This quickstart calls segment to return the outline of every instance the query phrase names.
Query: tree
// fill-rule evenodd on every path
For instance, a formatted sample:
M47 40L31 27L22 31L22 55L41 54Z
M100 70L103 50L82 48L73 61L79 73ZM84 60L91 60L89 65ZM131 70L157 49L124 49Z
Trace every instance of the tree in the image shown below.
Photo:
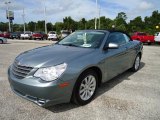
M0 31L8 31L8 23L0 22Z
M31 22L28 23L28 29L31 31L35 31L36 29L36 22L31 21Z
M144 26L145 26L143 21L142 20L141 16L139 16L130 21L129 26L129 28L131 32L140 31L144 31Z
M64 28L64 24L61 22L56 22L54 26L56 29L56 31L59 35L60 33L60 31Z
M118 14L116 18L117 19L123 19L125 22L127 19L127 15L125 14L127 13L122 12L118 13Z
M76 28L75 24L77 23L69 16L70 17L67 17L63 18L63 22L64 26L63 26L65 30L71 30Z
M44 31L45 27L44 29L45 21L38 21L36 25L38 27L36 27L38 31Z
M126 13L122 12L118 13L118 14L114 21L116 28L116 29L126 31L127 23L126 24L127 17Z
M101 24L100 28L103 29L112 29L112 26L115 25L115 29L126 31L130 33L132 32L139 31L146 32L152 34L153 34L158 31L160 31L160 29L157 29L155 28L157 25L160 26L160 14L158 10L154 11L153 11L151 16L146 16L143 21L141 17L142 16L138 16L134 18L134 19L127 23L126 20L127 20L127 16L126 13L122 12L118 13L115 19L106 18L105 16L100 16ZM80 30L87 29L94 29L95 27L95 19L85 20L87 19L83 18L79 21L76 21L69 16L70 17L67 17L63 18L63 22L56 22L54 26L52 23L47 23L47 27L48 31L52 31L53 30L58 32L59 34L61 30L73 30L71 31L82 29ZM35 31L44 31L45 28L44 27L45 22L43 21L39 21L35 22L31 21L30 22L25 24L26 26L26 30ZM8 31L8 22L4 23L5 22L0 22L0 31ZM16 31L23 31L23 24L13 24L13 30Z
M47 23L47 30L49 31L53 31L53 24L51 23Z

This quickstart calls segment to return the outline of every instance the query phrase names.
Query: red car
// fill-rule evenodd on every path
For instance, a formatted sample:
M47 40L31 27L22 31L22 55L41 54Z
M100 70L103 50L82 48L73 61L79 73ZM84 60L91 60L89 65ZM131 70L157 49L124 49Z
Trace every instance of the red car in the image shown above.
M0 30L0 37L4 37L4 35Z
M40 40L47 39L48 38L47 34L46 34L43 32L34 32L32 35L32 39L36 40L37 39L42 39Z
M11 33L7 32L2 33L4 34L4 38L10 38L10 34Z
M155 42L154 37L153 35L147 35L146 33L142 32L136 32L130 37L134 40L137 40L143 42L144 43L148 43L149 46L150 44Z

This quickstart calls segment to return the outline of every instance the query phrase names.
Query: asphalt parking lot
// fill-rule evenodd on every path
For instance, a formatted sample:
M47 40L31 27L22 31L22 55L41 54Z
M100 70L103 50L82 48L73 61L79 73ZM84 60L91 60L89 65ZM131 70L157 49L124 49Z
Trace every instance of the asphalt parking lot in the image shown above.
M27 41L9 40L8 44L0 44L0 120L160 120L160 45L153 45L149 46L144 44L144 51L141 64L141 68L138 72L134 73L128 71L122 74L108 82L102 85L98 90L96 97L90 104L83 106L78 106L74 104L70 103L62 104L53 106L46 109L38 106L35 104L20 97L16 95L12 92L8 82L7 76L7 72L8 66L12 63L14 59L18 54L22 52L33 48L47 45L53 43L53 41Z

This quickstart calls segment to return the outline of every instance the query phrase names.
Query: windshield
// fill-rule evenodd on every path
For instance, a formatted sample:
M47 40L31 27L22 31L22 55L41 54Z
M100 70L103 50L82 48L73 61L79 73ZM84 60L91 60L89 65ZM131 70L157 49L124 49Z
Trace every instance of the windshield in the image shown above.
M26 31L25 34L31 34L31 32L30 31Z
M41 32L35 32L32 34L41 34Z
M61 41L57 44L64 45L79 47L90 48L95 48L99 47L101 43L105 36L105 33L101 32L87 31L88 32L84 31L79 31L81 32L75 32L70 35L62 40L63 41Z
M159 33L155 33L155 36L159 36Z
M62 34L70 35L69 34L71 33L69 32L62 32Z
M146 33L138 33L139 36L146 36Z
M57 34L54 32L49 32L49 34Z

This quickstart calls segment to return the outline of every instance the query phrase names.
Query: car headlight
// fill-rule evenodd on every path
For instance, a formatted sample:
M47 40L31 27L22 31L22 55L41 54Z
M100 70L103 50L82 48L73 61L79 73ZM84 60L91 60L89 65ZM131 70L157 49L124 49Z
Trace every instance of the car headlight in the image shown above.
M41 78L43 80L47 81L51 81L55 80L61 76L63 74L67 67L67 64L65 63L61 64L56 66L44 68L40 68L35 72L34 76L37 77Z

